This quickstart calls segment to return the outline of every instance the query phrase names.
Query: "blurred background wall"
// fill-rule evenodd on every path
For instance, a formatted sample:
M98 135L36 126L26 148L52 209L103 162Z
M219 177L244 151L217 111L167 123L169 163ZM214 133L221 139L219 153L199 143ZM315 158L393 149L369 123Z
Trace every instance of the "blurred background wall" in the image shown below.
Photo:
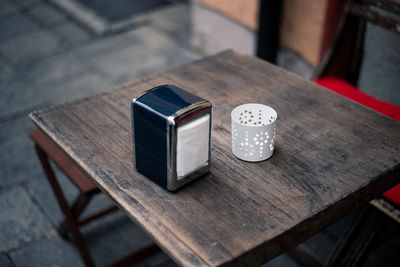
M221 46L232 45L238 49L253 53L256 41L256 35L258 20L258 12L259 0L250 0L246 1L238 0L195 0L193 6L193 22L194 35L193 41L195 45L207 51L217 51ZM328 0L284 0L283 7L280 34L280 44L281 48L296 52L308 62L314 65L318 64L321 45L326 5ZM205 36L209 36L216 32L214 27L207 27L207 24L214 25L220 25L221 31L211 38L207 39L208 43L205 43ZM231 43L231 39L232 33L240 36L240 41ZM205 13L211 20L205 21L203 17ZM228 28L234 28L234 30L224 31Z
M207 54L215 53L230 47L255 55L256 50L259 0L192 0L192 46ZM340 11L346 0L285 0L282 4L282 9L279 42L280 49L293 52L313 67L319 63L321 57L332 40L340 15ZM400 68L398 62L400 62L400 36L374 25L367 23L364 47L364 55L358 85L363 91L382 99L400 106Z

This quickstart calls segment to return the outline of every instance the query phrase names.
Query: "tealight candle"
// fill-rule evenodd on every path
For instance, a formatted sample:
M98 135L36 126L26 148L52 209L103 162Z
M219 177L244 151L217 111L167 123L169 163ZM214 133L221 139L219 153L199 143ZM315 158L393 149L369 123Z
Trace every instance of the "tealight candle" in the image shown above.
M261 104L249 103L251 104L244 104L237 107L231 112L232 140L232 151L235 156L243 160L255 162L265 160L272 156L274 148L277 113L274 109L268 106Z

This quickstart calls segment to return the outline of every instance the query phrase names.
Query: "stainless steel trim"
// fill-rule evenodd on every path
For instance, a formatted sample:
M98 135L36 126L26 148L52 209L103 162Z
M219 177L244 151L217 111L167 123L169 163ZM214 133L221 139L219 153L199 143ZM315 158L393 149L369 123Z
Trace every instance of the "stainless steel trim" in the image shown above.
M211 108L212 106L210 102L206 101L201 101L192 104L180 110L179 110L174 114L172 116L174 119L176 121L183 117L188 115L200 109L209 107Z
M211 135L212 129L212 125L213 109L211 104L210 109L210 113L209 130L209 150L208 161L209 165L210 165L211 157L211 149L212 133ZM210 169L210 168L209 166L209 171Z
M176 135L174 132L175 132L175 121L172 119L171 121L171 117L168 117L166 129L167 141L167 188L168 190L172 190L174 189L169 189L169 185L174 184L172 178L176 176L176 170L174 170L173 166L175 166L176 157L172 156L174 155L175 148L171 145L174 143L174 139Z
M208 161L204 164L205 165L194 171L190 174L186 176L186 177L179 181L175 180L176 181L172 184L168 184L167 189L171 191L173 191L194 180L197 178L206 174L210 171L210 162Z
M201 101L193 104L185 108L178 111L173 115L169 117L167 121L167 133L170 137L166 140L171 142L167 145L167 149L169 145L169 148L167 154L167 162L170 162L167 166L168 171L167 184L167 190L173 191L195 179L200 176L204 175L210 171L211 141L212 113L212 106L210 102L206 101ZM208 161L201 167L185 177L178 181L177 177L176 168L176 155L177 137L176 130L177 132L176 122L192 113L204 108L208 109L198 114L194 117L190 119L182 125L190 122L195 119L207 113L210 113L209 138L209 150ZM173 120L170 119L172 116Z

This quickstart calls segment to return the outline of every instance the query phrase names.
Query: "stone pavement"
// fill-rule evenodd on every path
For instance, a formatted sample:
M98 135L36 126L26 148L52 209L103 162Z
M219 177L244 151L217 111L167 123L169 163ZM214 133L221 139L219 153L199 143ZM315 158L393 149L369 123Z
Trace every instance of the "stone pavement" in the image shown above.
M0 266L84 266L73 242L61 238L55 230L62 219L62 214L37 159L32 142L28 139L28 133L35 128L27 116L33 110L50 105L58 104L101 91L115 85L130 81L151 73L158 72L201 58L203 55L191 49L183 37L188 35L189 7L183 3L171 5L149 14L150 23L127 32L100 38L95 37L71 20L62 12L42 0L0 0L0 189ZM83 227L82 232L97 265L103 265L122 256L152 241L120 211ZM345 219L307 241L322 257L327 257L347 221ZM304 76L309 75L311 68L291 53L283 52L279 63ZM68 201L72 202L77 194L77 190L61 172L57 171ZM165 254L161 253L139 266L176 266ZM88 214L111 203L105 195L98 195L84 213ZM285 253L264 266L300 266Z
M163 9L152 15L151 24L122 34L99 38L93 36L71 20L62 12L45 2L38 0L0 0L0 152L0 266L84 266L73 242L61 238L55 230L63 217L37 159L32 142L28 139L28 133L35 128L26 115L35 109L76 99L143 76L198 59L202 56L185 48L169 32L182 30L182 20L187 20L187 5L176 5ZM151 240L120 211L83 227L82 231L97 265L103 265L151 242ZM166 266L175 264L164 254L159 254L140 266ZM61 183L66 192L67 199L72 203L77 194L76 188L58 171ZM88 214L111 203L104 195L100 195L93 202L84 213Z

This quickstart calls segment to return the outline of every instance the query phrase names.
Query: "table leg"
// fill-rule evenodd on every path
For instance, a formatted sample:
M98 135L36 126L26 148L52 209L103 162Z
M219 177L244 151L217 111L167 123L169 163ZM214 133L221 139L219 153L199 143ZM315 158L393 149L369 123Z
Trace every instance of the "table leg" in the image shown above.
M371 250L378 245L378 240L382 233L383 229L385 229L383 216L380 214L373 223L365 232L363 230L364 237L359 243L354 254L352 256L346 266L351 267L356 267L361 266L368 256Z
M331 254L326 262L325 261L324 267L329 267L340 266L340 260L342 260L346 253L350 248L355 239L361 230L364 223L369 213L369 206L365 206L367 207L362 207L360 211L358 211L343 235L341 237L337 244L336 248Z
M74 217L70 209L60 186L46 154L39 146L35 145L35 148L43 168L53 190L56 196L58 202L62 210L66 217L71 228L71 231L77 245L80 253L86 266L94 267L95 265L87 247L86 246L83 238L79 230L77 222Z
M79 216L83 211L91 199L93 195L89 194L89 195L82 193L80 193L72 206L70 210L73 217L77 220ZM69 224L69 222L66 218L61 224L58 231L59 233L62 237L66 237L66 235L69 229L70 229Z

